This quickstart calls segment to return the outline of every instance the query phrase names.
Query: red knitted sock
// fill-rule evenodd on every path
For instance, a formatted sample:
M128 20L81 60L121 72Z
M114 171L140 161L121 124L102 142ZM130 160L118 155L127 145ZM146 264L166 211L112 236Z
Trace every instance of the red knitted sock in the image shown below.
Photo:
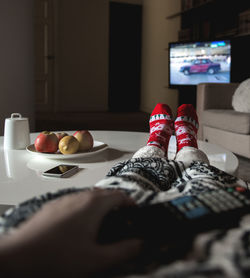
M172 117L172 112L169 106L165 104L158 103L152 112L149 123L150 123L150 136L148 140L147 145L151 145L156 146L163 150L163 151L167 153L169 141L171 136L174 132L174 123Z
M193 104L183 104L178 108L177 113L177 117L175 121L175 130L177 145L177 152L183 148L184 146L188 146L198 148L197 141L197 133L199 125L198 120L198 118L195 109L192 105Z

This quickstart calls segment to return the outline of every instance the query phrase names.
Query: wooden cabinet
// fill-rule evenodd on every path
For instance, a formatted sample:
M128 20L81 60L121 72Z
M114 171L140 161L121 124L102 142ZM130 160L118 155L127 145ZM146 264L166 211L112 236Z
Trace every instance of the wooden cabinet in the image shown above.
M240 0L235 1L221 0L182 0L182 5L181 12L177 14L169 16L168 19L178 16L181 16L181 30L179 30L179 41L203 40L233 38L239 36L250 34L250 1Z

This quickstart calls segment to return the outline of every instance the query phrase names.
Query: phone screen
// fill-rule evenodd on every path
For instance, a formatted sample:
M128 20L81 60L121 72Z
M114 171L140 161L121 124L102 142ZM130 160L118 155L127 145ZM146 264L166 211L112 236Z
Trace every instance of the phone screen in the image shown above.
M67 165L61 164L44 172L43 175L48 176L60 177L72 174L78 171L78 166L76 165Z

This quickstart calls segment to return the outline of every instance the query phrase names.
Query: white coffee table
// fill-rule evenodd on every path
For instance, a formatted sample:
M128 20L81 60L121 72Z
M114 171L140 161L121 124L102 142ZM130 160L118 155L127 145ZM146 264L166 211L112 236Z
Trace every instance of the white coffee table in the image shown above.
M3 150L3 137L0 137L0 204L7 205L15 205L31 197L48 192L52 192L69 187L78 187L91 186L104 177L112 166L118 162L126 159L130 159L135 152L141 147L145 146L149 135L148 133L138 132L106 131L91 131L95 140L103 142L109 145L107 149L92 156L66 160L56 160L44 158L37 155L31 154L24 150L13 150L9 151ZM238 166L238 159L234 154L218 146L204 142L199 141L198 145L208 156L212 165L220 169L232 174L236 173ZM61 163L72 164L78 164L81 170L75 175L69 178L62 179L58 178L46 178L42 176L42 172ZM170 139L169 158L173 158L175 151L175 136ZM31 141L33 144L38 133L34 132L31 136ZM68 133L73 134L70 130Z

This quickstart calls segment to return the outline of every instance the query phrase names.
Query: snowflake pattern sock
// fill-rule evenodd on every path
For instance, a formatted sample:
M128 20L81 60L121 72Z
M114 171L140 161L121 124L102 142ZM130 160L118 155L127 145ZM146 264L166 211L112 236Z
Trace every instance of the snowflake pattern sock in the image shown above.
M197 116L196 111L192 104L183 104L178 108L177 113L177 117L175 121L175 130L177 145L177 152L181 150L183 147L187 146L191 147L198 148L197 141L197 133L199 125Z
M172 112L169 106L165 104L158 103L152 112L149 123L150 125L150 135L147 144L149 146L155 146L161 149L166 153L167 153L169 141L171 136L174 132L174 124L172 114Z

